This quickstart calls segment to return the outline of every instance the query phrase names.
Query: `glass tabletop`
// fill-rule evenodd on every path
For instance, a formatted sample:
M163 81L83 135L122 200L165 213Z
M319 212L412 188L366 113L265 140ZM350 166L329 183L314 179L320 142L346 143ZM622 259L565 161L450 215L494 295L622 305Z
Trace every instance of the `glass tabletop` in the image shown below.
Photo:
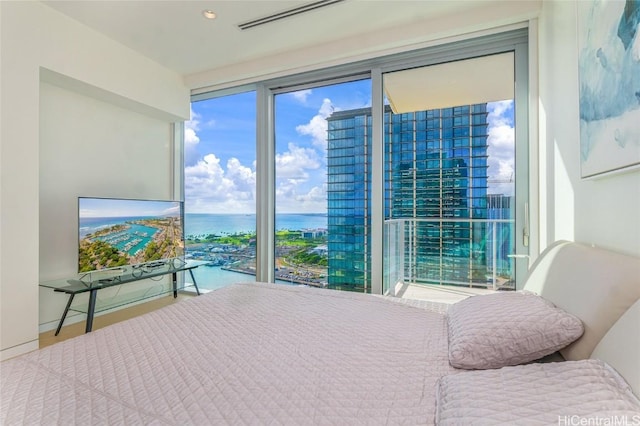
M42 287L50 288L67 293L81 293L96 289L104 288L127 283L183 271L191 270L199 266L207 264L209 262L192 260L186 261L182 260L174 261L151 262L144 264L87 272L78 274L75 277L44 281L38 284Z

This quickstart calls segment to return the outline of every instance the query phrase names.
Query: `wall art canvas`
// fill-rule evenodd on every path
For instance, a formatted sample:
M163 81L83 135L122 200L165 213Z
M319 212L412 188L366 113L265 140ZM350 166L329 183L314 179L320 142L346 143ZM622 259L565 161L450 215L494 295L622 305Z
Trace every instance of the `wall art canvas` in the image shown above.
M577 2L579 62L581 174L583 178L592 177L615 171L622 171L640 166L640 0L585 0Z

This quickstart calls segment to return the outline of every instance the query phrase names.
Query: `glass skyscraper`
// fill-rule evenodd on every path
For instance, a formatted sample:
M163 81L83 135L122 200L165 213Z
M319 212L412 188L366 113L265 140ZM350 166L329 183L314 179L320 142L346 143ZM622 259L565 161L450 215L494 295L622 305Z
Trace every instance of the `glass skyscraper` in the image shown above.
M335 288L344 290L367 291L367 284L370 280L370 253L371 239L369 231L371 222L371 108L334 112L328 119L327 180L327 197L328 235L327 239L328 257L327 283L329 288Z
M385 183L385 219L411 219L411 224L404 239L409 258L404 266L416 281L466 285L476 282L486 282L490 253L487 237L489 224L484 220L493 218L492 206L504 207L509 202L488 197L487 158L487 112L486 103L451 108L395 114L387 106L384 117ZM371 108L334 112L328 119L328 177L327 181L328 203L328 287L367 292L370 277L371 171Z

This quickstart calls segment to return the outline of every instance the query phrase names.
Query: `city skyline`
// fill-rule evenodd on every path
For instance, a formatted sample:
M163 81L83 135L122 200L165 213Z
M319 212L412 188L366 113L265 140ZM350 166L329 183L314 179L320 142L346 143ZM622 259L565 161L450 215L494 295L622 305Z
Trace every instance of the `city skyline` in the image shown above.
M403 275L425 282L443 284L468 285L473 282L485 284L488 275L506 281L511 275L510 263L506 254L511 253L512 235L508 226L488 221L506 213L504 219L513 219L507 203L497 201L502 195L488 195L487 155L488 141L487 108L485 103L458 107L394 114L388 106L384 112L385 192L385 219L408 219L412 237L404 240L408 234L401 232L405 254ZM374 207L371 203L372 166L371 161L371 107L333 113L329 118L328 148L328 286L338 290L370 291L371 269L371 221ZM508 248L493 254L491 248ZM495 227L493 238L488 227ZM496 265L488 264L489 260L495 261Z
M256 176L255 153L255 91L192 103L192 119L185 123L185 213L255 213L255 182ZM303 90L276 96L276 203L278 213L326 213L326 147L327 119L332 112L371 107L370 80L363 80L354 82ZM514 119L513 100L487 103L488 127L490 193L512 195L514 135Z

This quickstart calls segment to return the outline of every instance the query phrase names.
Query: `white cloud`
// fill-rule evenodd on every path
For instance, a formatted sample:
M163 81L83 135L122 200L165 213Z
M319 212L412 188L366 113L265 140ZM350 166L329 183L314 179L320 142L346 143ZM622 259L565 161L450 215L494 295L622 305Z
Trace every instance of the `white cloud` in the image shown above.
M200 115L191 110L191 120L184 122L184 149L185 165L190 166L196 164L199 157L197 147L200 141L197 132L199 129L200 120Z
M326 178L325 157L327 130L327 118L339 108L335 107L329 98L325 98L318 110L317 114L310 119L308 123L296 126L296 130L299 135L311 137L312 147L306 148L293 143L288 143L287 152L276 154L276 200L278 212L285 213L325 212L327 207L327 197L325 185ZM305 100L311 92L302 91L292 94L300 100Z
M279 206L281 202L293 199L296 195L296 188L300 181L295 179L283 179L278 181L276 189L276 198L278 201Z
M190 213L251 213L255 211L255 199L256 175L254 170L241 164L238 159L232 158L227 161L226 168L222 167L219 159L213 154L208 154L194 165L185 167L185 182L186 210Z
M513 103L512 99L507 101L494 102L487 104L488 113L488 167L489 193L509 195L513 195L514 191L515 167L514 161L515 151L515 128L511 125L512 121L506 112L512 111Z
M289 143L287 152L276 154L276 170L278 179L300 179L305 180L309 178L308 170L320 168L320 161L318 153L314 149L299 147L293 143Z
M245 194L251 195L255 192L256 178L255 172L250 168L242 165L239 160L235 158L231 158L227 163L227 176L234 184L235 188Z
M310 213L325 212L327 207L327 201L326 190L320 186L315 186L305 191L300 188L301 182L293 179L288 179L280 182L276 189L276 195L277 209L278 213Z
M505 151L505 155L513 156L511 152L514 146L514 140L515 130L512 126L505 124L491 125L490 123L488 130L488 134L490 146L507 151L509 151L508 155Z
M290 95L296 99L298 101L304 104L312 93L312 89L304 89L306 90L302 90L290 93Z
M326 210L326 193L322 187L316 186L316 182L323 182L325 170L322 168L321 159L317 151L312 148L304 148L289 142L287 152L276 154L276 200L278 212L286 213L299 212L321 212Z
M335 109L330 100L331 99L325 98L317 114L312 118L308 124L299 125L295 128L297 132L302 135L312 136L313 144L324 149L326 148L327 128L327 123L326 118L330 116Z
M505 100L503 101L491 102L487 104L488 118L488 123L498 125L508 123L509 119L504 115L508 110L513 108L513 100Z
M324 211L326 208L326 203L327 197L326 190L322 187L318 186L314 186L308 193L296 196L296 200L305 203L321 203Z

